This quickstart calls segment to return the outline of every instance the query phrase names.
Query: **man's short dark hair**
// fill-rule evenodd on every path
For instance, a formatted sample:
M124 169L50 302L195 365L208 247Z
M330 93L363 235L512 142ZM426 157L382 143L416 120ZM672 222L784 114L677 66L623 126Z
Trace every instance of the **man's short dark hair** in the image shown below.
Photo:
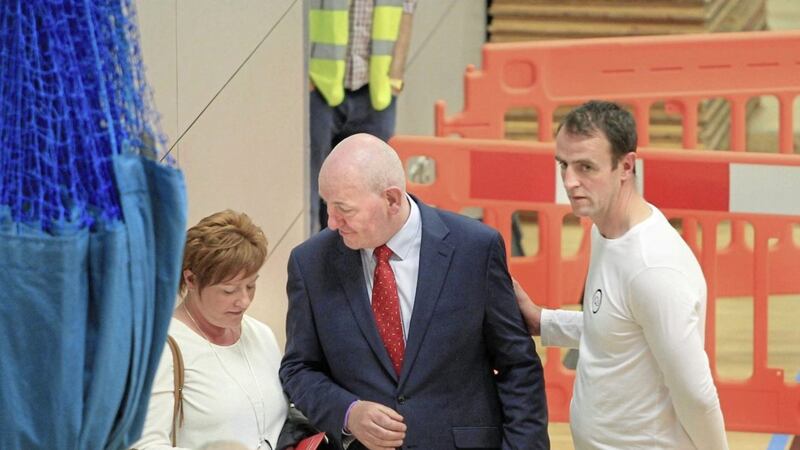
M609 142L611 147L613 168L615 168L619 160L629 152L635 152L637 147L637 133L635 121L632 114L617 104L612 102L596 100L591 100L570 111L559 126L557 132L563 128L568 134L573 135L591 137L601 132Z

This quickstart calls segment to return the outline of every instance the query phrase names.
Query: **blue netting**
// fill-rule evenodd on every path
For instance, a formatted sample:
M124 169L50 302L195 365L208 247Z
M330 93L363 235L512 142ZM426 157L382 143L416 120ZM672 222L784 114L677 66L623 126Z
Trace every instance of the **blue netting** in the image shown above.
M133 0L1 0L0 5L0 209L9 209L13 222L56 234L61 228L96 228L121 219L120 203L114 179L111 156L133 152L156 158L164 143L143 74Z

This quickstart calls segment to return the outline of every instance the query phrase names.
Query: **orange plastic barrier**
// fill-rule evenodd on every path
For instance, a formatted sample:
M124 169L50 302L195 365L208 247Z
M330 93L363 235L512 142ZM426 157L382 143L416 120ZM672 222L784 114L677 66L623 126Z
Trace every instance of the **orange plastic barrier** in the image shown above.
M783 371L767 366L768 296L778 290L800 294L800 245L785 231L800 224L800 202L786 200L800 189L800 158L789 155L642 149L640 155L641 167L637 170L645 197L672 219L696 222L704 232L698 240L695 235L696 229L684 227L683 233L702 265L708 285L706 344L728 429L746 431L800 434L800 385L784 383ZM506 242L510 242L512 214L518 211L534 211L538 214L539 248L537 254L508 259L511 271L533 297L542 304L554 308L578 302L588 266L589 222L584 220L581 248L576 255L561 255L563 220L571 211L557 175L552 144L485 140L398 136L391 143L405 162L419 155L437 160L435 181L428 185L409 183L409 190L427 202L449 210L460 211L468 207L482 207L484 221L499 230ZM716 368L716 298L726 295L728 280L745 277L738 288L753 296L753 359L752 376L743 382L719 379ZM547 348L545 370L550 420L567 421L574 373L562 366L559 348ZM748 221L754 228L753 248L743 248L740 260L751 260L751 265L744 270L724 265L730 248L718 250L716 229L721 223L734 220ZM783 185L769 181L786 180Z
M545 142L553 139L553 114L558 106L578 104L593 98L601 98L631 105L637 122L640 146L648 146L651 105L664 100L669 110L682 115L683 148L696 149L698 141L698 104L709 97L724 97L731 104L731 150L743 151L746 143L746 104L750 98L762 95L774 95L780 103L779 140L780 153L791 153L793 149L793 105L800 91L800 31L791 31L612 38L496 44L486 44L483 49L483 67L480 71L470 67L465 75L464 110L452 117L445 117L445 103L438 102L436 108L436 135L443 136L457 134L463 137L504 138L505 112L513 108L533 108L538 112L538 140ZM752 265L743 223L737 221L732 224L731 242L719 263L725 267L740 268L739 273L746 274ZM752 290L752 282L747 276L732 276L721 287L721 295L741 295ZM697 223L688 218L684 223L688 242L695 248ZM791 293L791 283L775 282L777 293ZM783 240L791 239L790 230L786 229Z
M772 94L780 103L779 148L784 154L793 152L793 104L800 90L800 32L758 32L615 38L487 44L483 48L483 67L479 70L469 67L464 78L464 110L451 117L445 116L445 102L438 102L435 111L437 136L457 135L478 138L504 138L504 114L511 108L532 108L538 112L538 139L545 142L553 139L553 113L559 105L576 105L596 97L632 105L636 118L641 146L649 145L650 108L655 102L664 101L669 111L681 114L683 127L682 146L687 149L696 148L698 140L698 106L702 100L714 97L726 98L731 104L731 150L744 151L746 146L746 102L753 97Z

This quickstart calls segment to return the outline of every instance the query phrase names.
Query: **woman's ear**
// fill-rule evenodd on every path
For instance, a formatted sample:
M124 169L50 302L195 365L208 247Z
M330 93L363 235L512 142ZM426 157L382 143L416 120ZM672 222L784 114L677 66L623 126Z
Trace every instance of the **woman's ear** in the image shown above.
M196 282L196 278L192 271L186 268L183 272L183 276L184 280L187 290L195 290L197 287Z

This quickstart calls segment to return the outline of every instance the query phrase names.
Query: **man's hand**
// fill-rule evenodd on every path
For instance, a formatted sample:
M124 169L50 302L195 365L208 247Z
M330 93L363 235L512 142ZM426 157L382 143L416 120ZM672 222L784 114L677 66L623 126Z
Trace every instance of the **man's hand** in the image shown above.
M536 305L522 288L516 279L512 278L514 291L518 305L530 334L533 336L539 336L541 333L541 314L542 308Z
M405 438L406 426L403 422L403 417L392 409L381 404L365 401L358 401L352 408L348 418L347 429L364 446L371 450L391 450L401 447Z

